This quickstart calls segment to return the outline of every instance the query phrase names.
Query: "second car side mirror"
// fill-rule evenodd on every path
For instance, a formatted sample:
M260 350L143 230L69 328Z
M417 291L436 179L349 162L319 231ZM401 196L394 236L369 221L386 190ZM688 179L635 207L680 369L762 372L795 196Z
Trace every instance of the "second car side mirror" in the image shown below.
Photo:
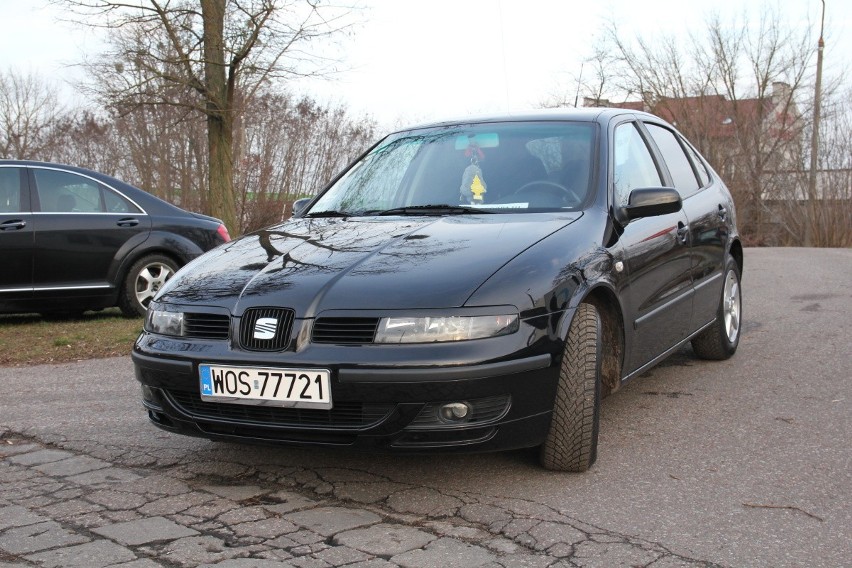
M654 188L647 188L635 189L630 192L627 206L624 207L624 212L628 220L644 217L657 216L681 211L682 205L681 197L675 189L662 187Z

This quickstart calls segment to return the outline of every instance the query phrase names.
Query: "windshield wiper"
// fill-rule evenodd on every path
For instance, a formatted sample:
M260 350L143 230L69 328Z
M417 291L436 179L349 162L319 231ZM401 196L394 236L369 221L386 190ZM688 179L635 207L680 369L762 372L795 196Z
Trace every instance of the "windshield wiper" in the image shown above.
M313 218L330 217L348 217L353 216L349 213L335 210L323 210L325 211L309 212L303 216Z
M492 213L493 212L474 207L460 205L438 204L428 204L424 205L414 205L395 208L379 211L374 211L366 212L366 214L375 214L380 216L393 215L439 215Z

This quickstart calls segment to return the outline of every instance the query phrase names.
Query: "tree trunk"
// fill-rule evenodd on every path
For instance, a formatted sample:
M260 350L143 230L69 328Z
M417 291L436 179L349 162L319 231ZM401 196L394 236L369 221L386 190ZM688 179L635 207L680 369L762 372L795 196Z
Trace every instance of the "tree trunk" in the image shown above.
M240 226L236 216L235 198L233 183L233 109L228 94L227 70L224 60L224 34L225 0L201 0L201 4L204 32L204 66L207 106L209 177L208 182L209 204L211 214L220 218L231 231L238 231Z
M233 183L232 122L226 112L219 115L208 114L207 124L208 138L209 179L208 181L209 207L212 215L221 219L230 230L239 233L240 225L237 219Z

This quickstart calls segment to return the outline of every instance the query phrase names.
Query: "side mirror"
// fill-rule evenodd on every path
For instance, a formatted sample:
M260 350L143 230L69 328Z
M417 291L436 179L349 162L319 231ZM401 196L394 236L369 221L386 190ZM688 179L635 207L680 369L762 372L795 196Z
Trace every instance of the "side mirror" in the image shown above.
M292 209L292 214L295 216L302 212L308 204L313 198L303 198L297 200L293 202Z
M628 200L628 205L624 207L624 211L628 220L644 217L657 216L681 211L682 203L679 193L675 189L660 187L658 188L647 188L635 189L630 192Z

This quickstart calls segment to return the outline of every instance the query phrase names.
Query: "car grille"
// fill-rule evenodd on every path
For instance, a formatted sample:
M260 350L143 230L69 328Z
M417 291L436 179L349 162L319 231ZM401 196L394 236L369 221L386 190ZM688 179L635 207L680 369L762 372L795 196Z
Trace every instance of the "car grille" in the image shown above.
M356 402L348 402L336 403L331 410L301 409L209 402L202 400L197 392L171 391L166 391L171 403L181 410L197 419L230 420L255 423L261 425L326 427L348 429L369 427L384 420L396 407L392 404L368 404Z
M221 340L228 339L230 319L228 315L201 313L184 313L184 336L192 338Z
M283 308L264 307L266 308L250 308L242 315L240 327L240 343L244 349L254 351L278 351L284 349L288 342L294 318L294 310Z
M369 344L373 343L375 335L379 322L379 318L363 317L323 317L317 319L314 324L312 334L313 343L338 344Z

